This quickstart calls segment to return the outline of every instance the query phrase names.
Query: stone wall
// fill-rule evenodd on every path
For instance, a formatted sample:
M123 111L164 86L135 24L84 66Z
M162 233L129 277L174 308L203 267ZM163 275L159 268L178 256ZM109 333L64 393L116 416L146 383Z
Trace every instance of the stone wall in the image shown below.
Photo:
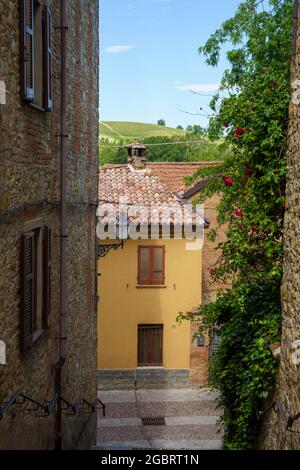
M60 142L58 137L60 121L60 31L56 27L60 22L60 2L48 0L52 15L52 35L53 53L52 64L53 112L47 113L33 108L20 99L20 65L19 1L0 0L0 80L6 83L6 104L0 104L0 267L0 339L6 343L7 353L7 365L0 365L0 402L6 401L13 393L20 390L42 402L52 398L54 391L54 379L53 364L58 360L59 288L60 271L59 266L60 242L59 234L60 166ZM95 214L97 194L98 140L98 62L99 58L98 31L98 0L73 0L68 2L68 117L67 192L67 315L66 363L63 369L63 396L72 403L82 397L92 402L96 400L96 329ZM52 262L50 327L26 354L20 354L20 243L25 221L40 217L52 230ZM51 449L54 445L54 416L42 419L21 414L22 407L15 407L0 422L0 449L18 448ZM87 414L75 419L64 417L63 422L64 447L68 448L78 435L87 419ZM95 437L95 419L91 419L78 447L89 447Z
M282 302L282 346L279 371L274 395L270 400L270 406L276 400L275 409L266 414L263 421L259 445L263 449L300 449L300 419L294 422L293 429L296 433L287 430L288 417L293 416L300 412L300 369L296 359L296 354L300 347L295 342L300 340L300 277L299 273L300 253L299 235L300 231L300 137L299 125L300 111L299 91L290 104L290 121L287 160L288 170L287 175L286 204L284 251L285 249L284 264L284 278L281 292ZM295 23L295 40L297 38L293 55L292 72L292 91L299 90L299 86L295 81L300 79L300 26ZM300 9L298 5L298 16L300 19Z

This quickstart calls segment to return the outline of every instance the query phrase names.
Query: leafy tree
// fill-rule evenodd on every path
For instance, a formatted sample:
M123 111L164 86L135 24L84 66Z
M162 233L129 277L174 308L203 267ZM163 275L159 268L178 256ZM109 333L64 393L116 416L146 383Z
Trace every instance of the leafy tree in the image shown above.
M148 137L140 140L143 144L149 144L146 155L148 161L167 161L171 162L194 161L208 161L222 159L226 153L226 148L221 141L216 143L204 140L197 134L188 134L184 135L170 137L162 136ZM127 163L127 150L121 147L126 143L122 140L112 143L105 139L100 139L100 164L115 163ZM188 145L184 142L191 142Z
M100 165L111 163L118 163L123 164L127 162L127 151L124 147L124 141L122 140L111 142L107 139L100 139L99 154L99 161Z
M178 124L177 129L182 130L183 130L183 128L180 124L179 126Z
M225 133L229 150L223 161L215 168L199 172L189 182L202 175L208 176L209 183L203 194L203 199L216 193L223 194L218 209L218 220L220 224L228 224L227 240L219 244L221 255L216 265L211 267L212 280L232 280L232 288L218 292L217 301L200 307L197 315L191 318L201 320L200 332L217 330L222 340L212 362L212 383L220 392L219 404L225 412L222 421L225 426L224 449L248 449L254 447L259 427L257 413L263 406L273 387L277 366L268 347L270 343L279 341L281 328L279 295L282 276L283 232L286 163L285 154L287 140L288 110L290 99L290 72L292 13L292 0L270 0L263 3L256 0L244 0L239 6L234 17L225 22L199 50L205 57L208 65L217 66L223 45L229 41L233 47L226 53L230 66L222 78L220 92L212 99L211 108L215 115L210 122L208 133L211 139L218 139ZM210 236L213 241L217 235L216 231L211 231ZM188 317L180 315L181 320Z
M157 121L157 125L162 126L166 126L166 123L164 119L160 119Z

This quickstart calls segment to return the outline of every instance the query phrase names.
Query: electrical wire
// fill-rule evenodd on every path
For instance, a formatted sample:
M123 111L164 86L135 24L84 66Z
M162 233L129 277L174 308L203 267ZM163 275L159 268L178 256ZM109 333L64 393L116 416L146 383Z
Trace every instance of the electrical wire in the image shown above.
M147 143L144 144L148 147L162 146L173 145L186 145L203 144L207 144L211 143L209 141L201 140L202 141L198 141L174 142L152 143L147 144ZM105 145L99 144L99 147L102 148L124 148L127 146L125 145Z

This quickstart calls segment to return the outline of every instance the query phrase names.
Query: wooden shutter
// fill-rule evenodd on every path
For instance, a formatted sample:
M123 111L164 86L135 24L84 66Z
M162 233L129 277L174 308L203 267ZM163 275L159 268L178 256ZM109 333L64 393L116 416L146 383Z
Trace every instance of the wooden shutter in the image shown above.
M164 266L165 262L164 260L165 248L162 246L158 247L153 247L152 256L152 284L154 284L163 285L165 281Z
M138 285L164 285L165 281L165 246L139 246L138 253Z
M29 348L32 343L33 337L33 322L35 306L35 264L34 260L35 256L34 249L34 232L29 232L22 235L21 240L21 330L20 334L21 340L21 350L23 351Z
M33 101L34 97L34 0L20 0L21 8L20 22L21 28L21 88L22 98L27 101Z
M52 69L52 44L51 37L52 21L50 9L46 6L44 9L43 26L44 24L43 32L44 30L43 47L43 53L44 75L44 109L47 111L52 111L52 85L51 81Z
M42 329L48 329L49 327L50 303L51 301L51 228L47 226L44 226L43 231L43 288L42 303L43 307L42 312Z
M150 282L150 251L149 247L144 247L140 246L138 252L138 284L149 284Z
M138 325L138 357L137 361L139 366L163 366L163 325L149 325Z

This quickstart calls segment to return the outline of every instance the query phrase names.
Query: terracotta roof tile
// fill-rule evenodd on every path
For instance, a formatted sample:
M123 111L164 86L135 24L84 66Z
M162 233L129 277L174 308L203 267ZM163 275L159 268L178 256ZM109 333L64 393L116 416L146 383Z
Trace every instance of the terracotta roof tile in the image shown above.
M99 168L99 197L101 212L101 222L109 222L113 220L115 207L117 210L117 219L120 217L118 205L122 197L128 206L149 207L154 204L159 208L165 205L172 208L172 213L167 213L162 216L157 208L157 213L152 212L151 219L161 223L168 223L170 220L175 223L180 221L182 213L183 202L176 197L173 193L178 192L184 188L184 176L190 176L201 167L212 166L214 162L170 163L166 162L162 163L147 163L145 169L141 170L135 170L131 165L109 164ZM142 214L139 207L138 213L139 221L145 223L149 223L148 214ZM128 220L130 221L134 220L135 216L134 212L135 208L132 208L133 213L129 213ZM104 206L108 204L112 205L107 210L103 211ZM194 219L195 215L191 215L190 220Z
M188 176L192 176L195 172L201 168L204 168L214 166L219 162L212 161L210 162L162 162L152 163L148 162L147 167L151 169L152 173L156 175L166 183L168 187L171 192L177 192L185 188L184 178Z

